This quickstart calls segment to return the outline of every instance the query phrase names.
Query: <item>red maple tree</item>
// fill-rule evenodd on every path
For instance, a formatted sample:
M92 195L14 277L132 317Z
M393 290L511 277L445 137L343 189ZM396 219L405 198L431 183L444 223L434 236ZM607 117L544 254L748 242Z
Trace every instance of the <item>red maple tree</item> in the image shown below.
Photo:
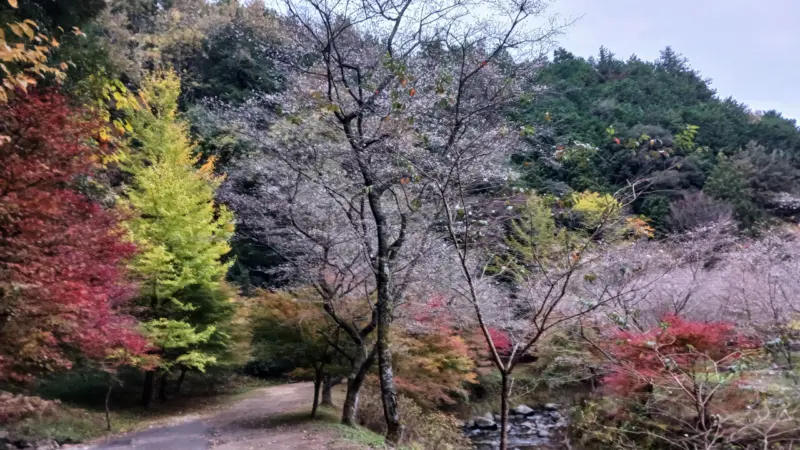
M712 425L711 411L717 406L715 402L735 380L737 363L747 354L748 349L757 348L758 343L742 337L732 324L717 322L697 322L672 315L663 318L659 326L645 332L618 331L606 347L614 361L604 382L612 392L623 397L640 397L645 400L656 391L669 392L672 404L682 404L697 415L696 424L699 430L706 431Z
M29 95L12 102L0 110L0 135L8 137L0 144L0 379L22 382L31 381L38 373L70 367L73 354L77 352L89 358L103 358L114 349L124 349L131 353L141 352L146 346L145 340L134 330L132 319L118 312L118 308L134 292L125 280L125 262L136 249L125 240L118 214L103 208L72 188L76 179L90 175L99 161L109 150L95 138L101 128L95 118L69 105L64 97L56 93Z
M673 378L672 373L699 370L708 370L707 364L732 364L743 355L742 350L749 345L736 334L733 324L717 322L695 322L673 315L662 318L660 326L645 332L618 331L608 347L616 362L610 374L605 379L606 385L618 392L627 393L635 392L644 386L661 377Z

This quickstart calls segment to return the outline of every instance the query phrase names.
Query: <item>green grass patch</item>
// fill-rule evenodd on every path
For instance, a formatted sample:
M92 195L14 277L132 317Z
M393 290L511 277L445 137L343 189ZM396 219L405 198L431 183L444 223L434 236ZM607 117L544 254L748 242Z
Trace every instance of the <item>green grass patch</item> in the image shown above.
M261 429L282 426L296 426L306 429L310 432L326 432L333 431L341 440L346 441L332 447L337 449L370 448L384 448L384 437L360 426L350 427L340 423L340 410L320 406L315 419L310 418L310 410L304 410L275 415L259 420L250 420L248 426ZM344 443L346 447L341 446Z
M337 409L332 409L323 407L319 409L316 421L320 430L333 430L340 436L342 440L346 441L347 447L338 447L334 445L332 448L358 448L385 449L385 437L366 428L361 426L351 427L340 423L341 415L341 411ZM397 450L410 450L415 447L400 446Z
M344 439L358 445L374 448L383 448L385 441L384 436L382 436L362 427L351 427L341 424L334 424L330 426L337 430Z

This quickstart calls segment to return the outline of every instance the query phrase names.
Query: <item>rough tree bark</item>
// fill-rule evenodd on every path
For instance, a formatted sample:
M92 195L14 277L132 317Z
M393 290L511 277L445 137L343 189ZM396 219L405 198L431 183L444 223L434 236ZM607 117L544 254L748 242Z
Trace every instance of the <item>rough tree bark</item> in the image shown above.
M404 242L404 234L406 223L404 215L401 225L400 234L394 242L390 243L388 219L383 209L382 199L383 191L374 188L369 191L368 199L371 211L376 225L377 245L377 253L374 266L377 292L377 347L381 396L384 410L384 417L387 425L386 444L390 447L398 446L404 434L404 427L400 420L397 402L397 392L394 380L392 366L392 354L390 342L389 328L393 319L393 308L394 304L392 270L392 261ZM366 186L371 187L375 184L368 170L362 165L361 171ZM361 165L361 158L360 153L357 158ZM353 148L357 149L357 145L353 142Z
M342 424L353 426L357 425L357 416L358 405L360 398L360 391L367 374L373 365L376 356L377 346L374 346L372 350L356 367L355 372L348 378L346 395L342 415Z
M188 373L188 368L182 366L181 371L179 377L176 383L175 393L180 394L183 382L184 382L187 371Z
M163 402L167 400L167 395L168 373L165 373L161 376L160 381L158 399Z
M154 394L155 388L155 384L156 376L155 371L151 370L145 373L145 377L142 394L141 405L146 408L148 408L151 406Z
M500 450L506 450L508 447L508 432L509 410L509 400L511 389L511 381L510 374L505 371L501 371L502 384L501 401L501 409L500 413L501 417Z
M322 387L322 383L323 375L321 370L315 368L314 387L313 403L312 406L311 417L312 419L316 418L317 413L320 402L320 392Z
M386 442L388 446L395 446L399 444L404 432L404 427L400 421L397 403L397 392L393 377L392 362L392 355L389 336L389 326L392 320L392 302L388 299L378 303L378 326L377 330L378 338L377 344L378 350L379 375L382 400L385 420L387 425ZM381 288L379 283L379 298Z
M322 390L321 399L321 406L334 407L332 396L332 389L337 383L330 374L326 374L323 378Z

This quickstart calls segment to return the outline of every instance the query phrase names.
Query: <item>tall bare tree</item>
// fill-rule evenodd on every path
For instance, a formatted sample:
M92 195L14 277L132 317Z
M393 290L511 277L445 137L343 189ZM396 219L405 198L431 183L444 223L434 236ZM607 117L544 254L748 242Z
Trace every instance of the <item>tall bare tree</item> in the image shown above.
M441 206L431 180L453 173L479 180L500 175L507 153L520 134L504 124L511 107L518 104L559 27L554 20L541 20L548 2L541 0L504 0L489 2L466 0L371 0L360 2L313 0L289 0L275 5L287 24L285 61L293 82L280 96L254 98L227 119L259 145L265 155L264 169L282 180L264 188L282 192L285 221L322 256L332 243L352 246L336 264L338 270L352 266L356 273L366 269L371 277L362 283L373 306L377 356L388 443L396 444L402 439L403 429L397 409L389 331L396 305L402 302L418 263L434 244L428 236L441 217ZM483 158L487 165L469 174L457 168L457 146L466 141L485 146L486 156L501 148L496 158ZM303 210L312 211L321 219L341 222L330 230L347 228L346 236L317 235L301 215ZM317 264L318 280L326 272Z

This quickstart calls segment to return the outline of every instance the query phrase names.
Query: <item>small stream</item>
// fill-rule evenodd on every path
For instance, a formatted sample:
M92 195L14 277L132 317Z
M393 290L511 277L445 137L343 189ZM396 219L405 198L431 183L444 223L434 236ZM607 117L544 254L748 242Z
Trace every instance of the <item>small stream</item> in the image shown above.
M510 411L509 420L509 439L508 446L509 450L553 449L560 448L568 423L566 419L559 410L558 404L547 404L542 407L534 409L524 405L520 405ZM464 432L471 440L476 450L495 450L499 448L500 440L500 415L488 413L483 416L476 417L466 422L464 426Z

